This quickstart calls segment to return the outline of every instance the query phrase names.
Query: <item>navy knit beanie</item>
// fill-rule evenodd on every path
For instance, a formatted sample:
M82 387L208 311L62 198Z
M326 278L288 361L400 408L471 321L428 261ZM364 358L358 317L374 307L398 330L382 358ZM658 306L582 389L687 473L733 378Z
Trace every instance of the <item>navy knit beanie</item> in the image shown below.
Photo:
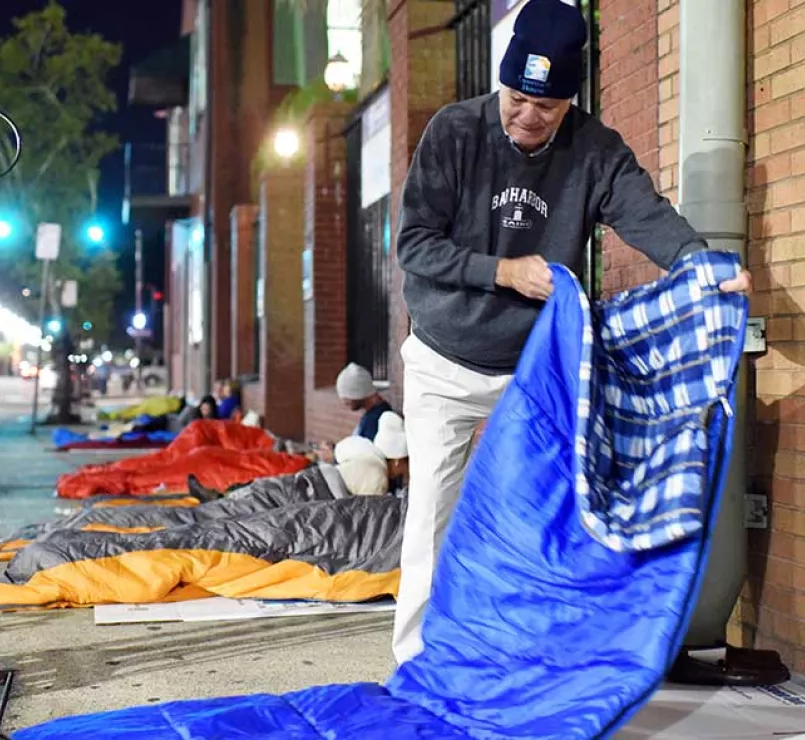
M578 93L582 69L582 51L587 39L586 23L580 11L563 0L528 0L515 20L514 33L500 66L500 81L502 85L529 95L557 99L571 99Z

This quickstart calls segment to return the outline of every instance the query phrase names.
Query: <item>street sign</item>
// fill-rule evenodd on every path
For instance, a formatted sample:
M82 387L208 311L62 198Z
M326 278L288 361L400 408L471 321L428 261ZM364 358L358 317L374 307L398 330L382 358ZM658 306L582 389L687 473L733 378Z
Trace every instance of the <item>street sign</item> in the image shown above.
M35 253L36 259L46 261L52 261L58 259L60 247L61 233L61 224L40 223L37 229L37 233Z
M77 281L73 280L69 280L62 283L61 303L64 308L73 308L77 305L78 299L78 288Z
M141 329L136 329L131 326L127 328L127 334L133 338L147 339L152 337L152 332L149 328Z

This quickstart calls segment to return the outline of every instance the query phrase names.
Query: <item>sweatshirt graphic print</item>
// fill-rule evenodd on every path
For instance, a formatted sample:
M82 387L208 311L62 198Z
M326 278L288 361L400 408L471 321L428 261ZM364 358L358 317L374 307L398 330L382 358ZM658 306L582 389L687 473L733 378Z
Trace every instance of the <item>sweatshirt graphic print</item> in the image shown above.
M431 119L416 150L404 188L397 244L398 263L405 273L404 294L416 336L437 352L469 369L492 375L512 373L542 304L495 285L498 259L538 254L549 262L559 262L580 275L585 245L597 222L612 227L622 239L665 269L686 253L707 247L705 243L665 199L658 195L651 180L618 133L573 106L550 145L531 157L514 147L501 126L498 97L496 93L445 107Z

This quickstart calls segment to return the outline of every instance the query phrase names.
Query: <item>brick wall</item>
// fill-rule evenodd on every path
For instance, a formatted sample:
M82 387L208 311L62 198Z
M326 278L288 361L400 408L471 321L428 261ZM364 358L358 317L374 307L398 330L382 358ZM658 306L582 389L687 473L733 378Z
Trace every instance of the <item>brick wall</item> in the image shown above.
M795 671L805 672L805 437L805 276L805 69L805 4L800 0L757 0L748 3L749 53L748 79L750 148L747 175L747 194L750 216L749 262L756 284L751 313L768 317L768 353L756 361L754 484L757 491L768 494L771 505L770 531L750 531L750 574L740 615L746 636L758 646L777 648Z
M233 361L230 334L231 318L229 309L231 301L231 249L229 215L235 205L255 201L257 184L253 176L252 163L262 144L273 112L291 87L273 85L273 4L260 0L243 0L239 3L211 2L213 37L212 59L213 91L210 107L213 126L213 176L212 197L214 242L212 260L212 380L228 377Z
M237 193L237 175L242 159L232 147L237 138L237 110L233 107L232 90L232 65L234 61L229 36L230 20L227 3L211 3L209 5L212 30L212 44L210 64L212 79L212 96L208 103L208 119L212 125L212 178L210 198L212 207L211 242L211 304L209 333L211 346L210 361L211 382L227 378L231 372L230 311L231 289L230 263L229 214L236 204L248 200Z
M304 303L305 371L305 432L307 440L338 440L350 433L357 422L357 416L350 414L336 396L334 386L337 375L347 362L346 238L346 142L341 133L351 106L334 102L313 106L306 122L306 166L304 186L305 220L304 247L312 251L313 297Z
M660 140L658 128L659 88L660 69L668 77L673 54L670 50L658 62L658 30L665 27L666 21L659 25L657 0L600 0L600 74L602 117L605 123L619 130L636 154L640 163L659 185L660 153ZM658 270L649 260L622 242L608 229L604 239L603 251L604 268L602 288L605 295L657 278ZM658 0L666 13L674 13L672 0Z
M409 331L408 314L402 298L402 273L396 266L396 233L402 189L413 152L428 121L439 108L455 99L455 37L452 31L438 29L454 15L454 4L433 2L429 0L392 0L389 4L389 30L391 49L390 89L392 132L391 189L391 217L394 235L392 253L394 263L390 301L390 385L388 400L397 408L402 408L402 384L403 368L399 350Z
M304 348L305 344L302 297L302 254L304 243L304 201L305 169L302 164L271 168L264 173L260 197L260 220L263 273L265 282L260 367L264 425L276 435L296 440L304 439L305 426L304 387Z
M767 494L771 505L770 530L749 530L749 578L727 634L733 644L778 649L793 670L805 673L805 367L805 260L805 8L804 0L747 0L748 132L747 202L749 213L748 263L754 275L756 291L751 300L751 315L767 317L768 353L755 362L750 375L756 396L752 401L749 457L754 491ZM653 0L629 3L622 0L601 0L602 42L602 85L610 91L603 99L605 119L623 131L657 181L662 192L675 201L678 184L678 133L679 9L677 0ZM649 71L641 83L622 81L624 59L635 52L630 48L638 36L642 40L654 24L656 49L656 103L650 113L656 116L657 146L656 168L652 169L652 135L639 111L629 112L629 96L649 82ZM608 241L605 284L612 291L643 281L643 273L627 271L636 261ZM655 4L654 19L641 20L639 33L635 24L624 26L633 12L648 13ZM644 62L649 63L650 52L641 49ZM648 91L644 103L651 103Z
M239 205L232 209L230 220L231 244L231 324L230 328L231 344L231 375L235 377L245 374L250 374L256 372L255 353L255 284L254 271L255 259L254 228L258 213L257 205Z

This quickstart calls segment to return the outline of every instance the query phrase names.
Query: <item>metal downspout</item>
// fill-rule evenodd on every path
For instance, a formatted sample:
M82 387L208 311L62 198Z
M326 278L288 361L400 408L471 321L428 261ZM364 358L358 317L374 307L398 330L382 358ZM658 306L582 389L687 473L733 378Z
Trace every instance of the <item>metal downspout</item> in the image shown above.
M746 0L680 0L680 69L679 210L708 242L711 249L737 252L746 265L747 214L744 197L744 185L747 141L746 122ZM714 532L709 564L685 645L691 647L708 647L726 643L727 622L745 581L747 566L747 537L744 514L747 489L746 451L747 403L747 360L741 362L736 406L736 430L724 495Z

